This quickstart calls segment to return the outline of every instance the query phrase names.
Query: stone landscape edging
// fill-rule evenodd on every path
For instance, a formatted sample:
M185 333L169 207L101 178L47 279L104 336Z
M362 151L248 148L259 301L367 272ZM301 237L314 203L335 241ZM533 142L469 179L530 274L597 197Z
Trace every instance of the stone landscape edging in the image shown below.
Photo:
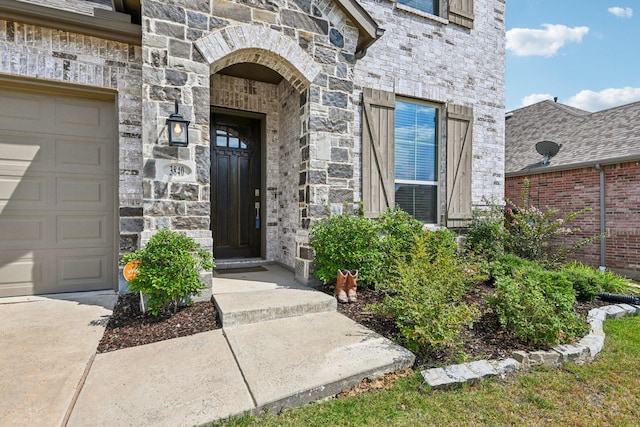
M435 389L446 388L467 383L473 383L485 378L496 376L504 376L536 366L549 366L556 367L568 362L581 363L592 361L595 357L604 348L605 336L603 325L605 320L640 314L640 306L625 304L615 304L592 309L588 312L587 321L590 326L590 333L576 343L558 345L549 350L543 350L527 352L523 351L515 351L511 358L492 360L482 360L436 368L427 369L421 372L424 379L429 386Z

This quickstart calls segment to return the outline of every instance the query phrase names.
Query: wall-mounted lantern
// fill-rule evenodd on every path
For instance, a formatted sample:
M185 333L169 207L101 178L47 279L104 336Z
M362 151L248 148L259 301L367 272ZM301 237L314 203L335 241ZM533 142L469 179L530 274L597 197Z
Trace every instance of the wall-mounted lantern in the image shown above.
M169 118L166 121L169 130L168 137L170 146L180 146L184 147L188 146L189 141L188 136L188 128L190 121L185 120L182 115L178 114L178 102L176 99L175 104L175 113L171 114Z

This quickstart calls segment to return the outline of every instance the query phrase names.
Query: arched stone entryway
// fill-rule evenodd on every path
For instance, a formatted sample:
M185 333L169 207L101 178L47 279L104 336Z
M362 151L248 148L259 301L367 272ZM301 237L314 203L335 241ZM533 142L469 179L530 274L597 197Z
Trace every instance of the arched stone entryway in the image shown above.
M158 229L164 227L182 231L195 238L207 248L215 246L211 230L211 199L213 180L211 174L211 106L258 114L264 124L261 136L263 147L261 197L269 197L260 225L268 228L262 239L273 246L263 250L260 256L276 260L276 253L283 252L284 258L278 260L295 269L297 278L305 282L312 274L313 253L308 244L312 221L325 215L328 207L335 213L354 201L358 193L356 166L359 160L354 142L356 129L353 72L357 50L366 47L360 28L348 13L330 3L312 11L298 4L288 2L251 5L229 2L221 10L216 2L197 5L197 11L172 2L142 2L142 11L147 21L143 24L142 62L142 89L144 224L142 243ZM168 146L165 121L174 111L176 99L184 119L190 120L188 148ZM273 82L260 81L255 72L242 75L247 65L259 73L266 70L277 79ZM177 178L166 172L179 162L189 174Z
M256 63L267 67L278 73L300 92L306 90L319 74L321 70L311 57L291 39L278 32L265 27L249 25L241 25L227 27L212 33L194 43L211 67L211 75L231 65L239 63Z
M295 268L300 246L307 243L307 232L302 225L304 205L300 203L300 176L306 177L309 164L301 159L300 141L309 139L309 108L300 102L321 70L312 57L289 38L276 31L262 27L246 25L228 27L215 32L194 43L210 66L211 144L211 204L214 251L220 254L257 255L248 248L254 243L241 240L261 239L260 257ZM239 126L248 120L260 123L260 157L258 166L253 156L242 152L242 148L224 147L228 129L243 132ZM242 166L234 166L237 156L245 156L247 182L255 182L254 173L260 174L259 188L251 188L248 194L238 193L226 177L230 174L236 177ZM240 224L229 225L229 220L236 205L241 215ZM245 219L248 204L256 209ZM245 248L238 251L232 247L234 243ZM229 164L234 167L234 171L227 170ZM299 279L308 279L303 273ZM243 235L242 227L248 228ZM230 200L230 194L237 198Z

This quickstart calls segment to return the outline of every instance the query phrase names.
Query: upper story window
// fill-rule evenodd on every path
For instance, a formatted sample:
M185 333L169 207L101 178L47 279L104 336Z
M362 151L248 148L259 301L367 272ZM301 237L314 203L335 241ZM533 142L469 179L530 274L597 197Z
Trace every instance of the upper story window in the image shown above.
M402 4L415 9L434 15L440 16L440 9L439 0L397 0L398 3Z

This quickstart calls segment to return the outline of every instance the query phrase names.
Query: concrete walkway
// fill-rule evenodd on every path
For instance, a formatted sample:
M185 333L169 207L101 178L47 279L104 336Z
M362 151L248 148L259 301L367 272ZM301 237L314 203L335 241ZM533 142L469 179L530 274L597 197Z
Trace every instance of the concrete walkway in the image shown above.
M1 339L12 349L0 358L0 425L139 426L188 426L202 424L244 413L293 407L334 395L358 383L365 378L373 378L412 366L414 355L336 312L335 298L296 284L292 273L276 265L265 265L263 271L215 274L213 292L217 307L223 319L223 329L112 352L94 355L108 310L108 303L89 305L49 298L37 299L51 314L46 319L35 305L0 301ZM34 318L39 319L40 329L23 328L21 324L34 322ZM50 342L55 351L44 350L41 342ZM55 373L58 380L54 387L47 378ZM97 295L113 303L114 294ZM4 321L13 317L7 329Z

